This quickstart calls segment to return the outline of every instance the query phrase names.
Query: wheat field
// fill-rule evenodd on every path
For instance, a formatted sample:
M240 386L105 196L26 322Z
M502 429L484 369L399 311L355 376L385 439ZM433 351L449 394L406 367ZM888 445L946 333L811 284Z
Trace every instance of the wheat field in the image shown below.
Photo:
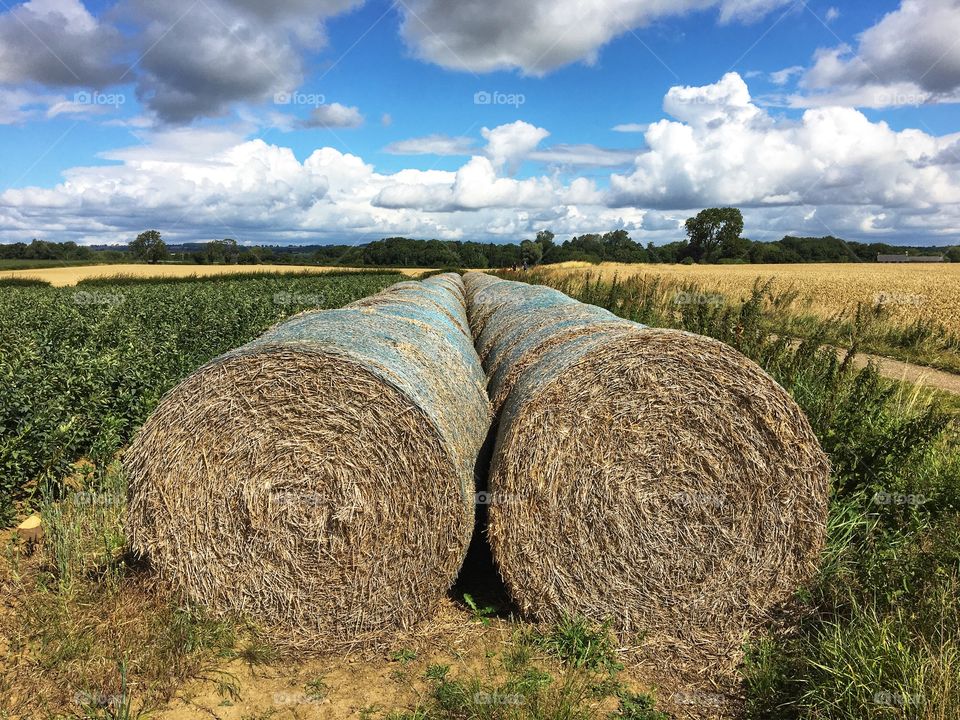
M623 279L638 275L658 276L697 283L703 288L737 299L747 296L757 280L774 279L776 289L794 288L798 293L794 309L825 318L855 309L858 302L870 306L883 304L892 320L908 323L918 319L935 319L953 333L960 333L960 264L943 263L919 265L877 264L692 265L603 263L595 266L582 262L570 262L542 268L557 275L586 274L606 280Z
M44 280L56 287L71 286L84 279L111 277L120 275L147 278L172 278L198 276L202 277L242 273L319 273L350 270L355 268L306 265L290 265L272 264L248 265L135 264L130 263L83 266L74 266L21 270L0 271L0 279L19 278ZM396 271L412 277L422 274L426 269L406 268Z

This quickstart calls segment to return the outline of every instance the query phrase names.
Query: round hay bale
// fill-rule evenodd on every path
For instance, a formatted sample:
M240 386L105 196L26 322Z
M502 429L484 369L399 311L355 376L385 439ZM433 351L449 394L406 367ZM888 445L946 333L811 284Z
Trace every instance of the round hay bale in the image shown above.
M464 334L470 337L470 330L465 311L465 300L461 291L452 290L432 278L424 282L404 281L390 286L379 293L356 301L346 307L375 307L383 304L385 295L389 295L389 299L392 304L407 304L420 308L426 304L445 314L450 322L457 326ZM461 285L463 281L456 275ZM433 276L438 279L443 276Z
M490 303L490 310L486 312L478 312L473 320L477 351L483 361L493 347L497 346L501 335L512 327L525 326L535 318L540 318L548 311L564 308L585 307L561 292L545 287L512 282L504 286L491 286L489 292L496 293L499 299L497 303ZM481 296L476 302L479 306L484 302Z
M258 339L203 366L165 396L123 456L129 487L127 526L130 542L177 592L216 610L238 612L259 622L282 644L308 648L339 642L375 642L428 616L456 577L471 537L474 521L474 463L488 428L489 412L481 366L466 332L465 307L448 289L455 276L441 283L408 284L339 310L304 313L274 327Z
M545 312L546 317L542 323L535 322L504 335L502 342L495 346L497 351L489 353L487 365L488 389L494 414L499 414L514 386L530 366L536 364L540 358L552 349L575 338L625 326L629 322L615 317L604 317L600 308L595 308L598 312L584 312L574 315L565 308L566 312L556 317L557 313Z
M687 332L647 328L627 321L590 323L588 312L574 322L576 333L562 320L517 319L514 330L500 335L500 344L514 343L512 349L491 348L487 358L501 356L488 388L493 397L507 384L491 468L488 538L498 567L516 603L529 615L551 622L568 615L608 621L624 632L649 632L651 640L688 652L734 653L750 630L812 576L825 537L829 464L806 418L789 395L754 363L723 343ZM487 283L476 301L498 302L490 296L509 287ZM547 339L553 327L562 338L556 343Z

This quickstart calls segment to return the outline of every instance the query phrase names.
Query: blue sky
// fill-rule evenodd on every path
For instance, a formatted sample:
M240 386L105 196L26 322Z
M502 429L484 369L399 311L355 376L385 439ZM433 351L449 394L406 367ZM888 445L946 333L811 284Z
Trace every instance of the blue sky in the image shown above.
M589 4L576 0L445 2L441 0L283 0L266 6L247 0L132 0L115 4L77 0L35 0L0 11L0 242L39 237L88 243L125 242L139 230L154 226L171 239L200 240L229 236L245 242L361 242L392 234L514 242L549 227L561 237L622 227L641 241L665 242L682 237L682 220L701 207L732 204L744 208L748 236L773 240L785 234L836 234L850 239L927 244L960 243L960 139L956 101L960 95L960 1L947 0L859 3L764 0L618 0Z

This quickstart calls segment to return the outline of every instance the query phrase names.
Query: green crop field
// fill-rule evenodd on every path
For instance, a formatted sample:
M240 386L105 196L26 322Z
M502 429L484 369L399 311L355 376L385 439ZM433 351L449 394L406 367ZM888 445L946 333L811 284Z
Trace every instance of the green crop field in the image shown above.
M104 468L155 406L160 397L178 381L210 358L253 339L276 321L305 309L338 307L402 279L394 274L344 274L319 277L278 275L207 281L171 280L156 282L120 278L93 281L66 288L8 281L0 284L0 516L8 522L16 503L45 492L56 492L77 469Z

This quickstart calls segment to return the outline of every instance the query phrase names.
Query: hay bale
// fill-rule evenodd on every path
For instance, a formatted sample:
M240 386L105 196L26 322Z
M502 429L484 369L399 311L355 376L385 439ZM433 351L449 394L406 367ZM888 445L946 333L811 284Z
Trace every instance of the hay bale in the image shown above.
M303 313L268 330L263 336L204 365L165 396L123 457L129 485L128 532L132 548L148 557L163 579L187 597L215 609L248 615L270 630L278 642L307 648L338 642L373 642L428 616L458 574L474 524L474 463L489 426L489 412L481 367L470 340L459 276L447 276L420 283L403 283L339 310Z
M824 541L829 465L809 424L791 397L754 363L722 342L680 331L648 328L586 309L581 314L556 303L543 320L534 313L512 318L510 329L499 331L496 307L505 307L514 284L466 275L468 296L481 306L471 308L471 316L486 318L482 334L497 335L486 353L490 395L503 405L490 476L489 540L498 567L516 603L529 615L552 622L567 614L612 622L621 632L648 631L652 642L686 653L731 654L742 644L743 636L811 576Z

